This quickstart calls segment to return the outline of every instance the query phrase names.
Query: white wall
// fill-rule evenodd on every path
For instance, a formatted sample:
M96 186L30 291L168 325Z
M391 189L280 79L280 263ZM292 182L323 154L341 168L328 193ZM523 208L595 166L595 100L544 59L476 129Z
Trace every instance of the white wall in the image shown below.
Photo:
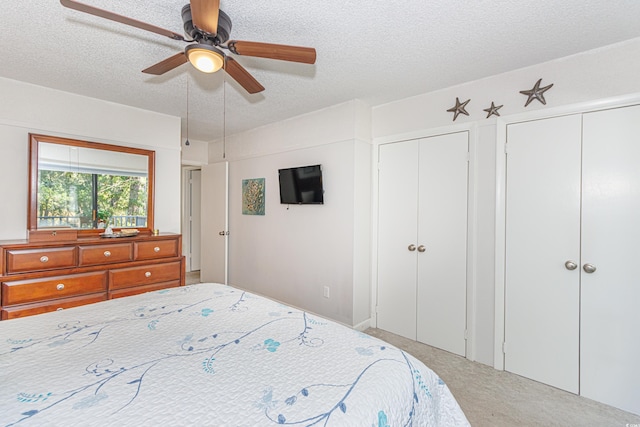
M370 109L360 101L354 101L226 138L226 158L229 162L229 284L262 294L350 325L366 324L370 314L370 229L371 225L370 144ZM325 195L323 205L281 205L279 199L278 169L313 164L322 164ZM242 179L265 178L266 190L265 216L241 215L241 189ZM222 161L222 142L210 146L210 162ZM330 286L330 298L323 298L323 286Z
M498 111L503 118L516 114L531 114L556 107L588 102L640 92L638 73L640 69L640 37L618 44L434 92L372 108L373 138L375 144L418 137L427 133L451 131L460 126L467 126L471 131L471 148L474 174L473 178L472 235L472 275L469 289L472 299L469 304L468 319L472 344L469 358L493 366L495 274L494 269L496 186L496 143L498 131L496 117L487 119L484 110L493 102L497 105L505 105ZM531 89L540 77L543 86L553 83L553 87L545 93L546 106L535 100L525 109L526 96L518 91ZM466 109L470 116L460 115L454 125L452 113L445 111L454 105L457 96L461 102L471 99Z
M373 124L372 137L377 141L427 129L437 128L453 124L453 114L445 111L455 105L456 96L462 101L471 99L466 109L470 116L460 115L454 124L495 122L495 115L490 119L485 118L487 113L481 110L489 107L492 101L497 105L505 105L498 111L503 116L572 104L633 93L640 91L639 66L640 37L628 41L507 73L497 75L438 91L419 95L373 108L372 115ZM518 91L531 89L535 83L541 77L543 86L553 83L553 87L545 93L547 105L534 101L527 107L523 107L527 98Z
M155 215L155 228L169 232L180 232L180 122L180 118L160 114L7 79L0 78L0 91L3 99L0 103L0 183L0 199L2 203L0 226L0 240L11 239L24 239L27 235L26 225L28 186L28 133L35 133L156 150Z
M369 214L375 211L375 185L371 188L371 164L366 161L376 150L370 150L369 141L377 144L419 137L430 134L466 129L471 132L471 234L468 324L470 336L469 358L492 366L494 351L495 279L496 143L499 133L496 117L487 119L484 111L492 102L503 106L499 111L502 117L536 113L563 105L571 105L640 92L640 79L636 78L640 66L640 38L618 44L430 93L420 95L370 109L363 102L355 101L226 138L226 159L230 161L231 245L230 282L352 325L365 323L371 312L370 300L375 297L375 265L370 265L375 235ZM341 245L352 245L348 251L336 246L339 256L334 258L328 249L335 246L338 238L312 207L306 206L287 211L277 201L277 168L308 163L324 163L331 176L345 179L344 171L349 168L356 172L353 177L334 190L332 178L326 177L328 204L324 206L327 218L335 219ZM267 178L267 212L264 218L242 216L240 212L240 187L242 178ZM316 256L324 257L334 271L330 277L316 270L294 270L294 279L287 275L287 258L306 266ZM530 89L540 77L543 85L555 84L546 94L547 106L535 101L525 108L526 97L518 91ZM313 234L319 243L314 251L300 250L303 245L300 236L304 221L310 221L326 232ZM456 96L462 101L472 99L467 107L470 117L462 115L454 122L448 109L454 105ZM222 161L222 144L218 142L209 146L209 162ZM336 190L341 204L350 197L350 206L341 207L338 216L330 202ZM332 287L332 298L328 301L322 299L322 287L326 284ZM347 232L351 234L351 244L346 237Z
M183 140L182 145L182 165L189 166L200 166L208 164L208 151L209 143L207 142L189 139L190 144L186 146Z

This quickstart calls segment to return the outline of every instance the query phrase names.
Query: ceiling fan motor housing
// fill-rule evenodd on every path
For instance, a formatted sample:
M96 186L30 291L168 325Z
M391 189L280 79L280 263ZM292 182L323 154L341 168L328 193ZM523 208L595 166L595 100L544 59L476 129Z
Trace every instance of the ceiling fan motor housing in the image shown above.
M198 42L211 42L216 46L225 42L229 39L232 26L231 18L221 10L219 10L217 34L213 35L196 28L193 24L192 20L191 7L189 3L182 8L182 13L183 26L185 33Z

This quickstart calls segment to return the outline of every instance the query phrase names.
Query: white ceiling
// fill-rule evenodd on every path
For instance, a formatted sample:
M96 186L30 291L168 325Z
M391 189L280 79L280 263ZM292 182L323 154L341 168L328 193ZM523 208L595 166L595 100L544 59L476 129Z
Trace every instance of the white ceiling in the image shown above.
M360 99L373 106L520 68L640 36L640 0L413 0L395 1L369 0L291 0L245 1L221 0L221 7L233 20L232 39L316 47L317 63L310 65L241 56L235 57L267 90L251 96L222 71L212 75L199 73L187 63L161 76L144 75L141 70L181 51L186 43L65 8L56 0L3 0L0 76L181 117L184 131L187 117L187 80L189 84L189 139L211 141L221 137L225 128L228 135L354 99ZM80 0L85 3L183 34L180 10L188 0Z

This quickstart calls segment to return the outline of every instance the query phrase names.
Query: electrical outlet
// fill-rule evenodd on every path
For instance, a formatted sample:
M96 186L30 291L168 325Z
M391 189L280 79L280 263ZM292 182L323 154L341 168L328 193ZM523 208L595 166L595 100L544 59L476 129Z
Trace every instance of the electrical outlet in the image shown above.
M324 286L323 292L323 296L326 298L329 298L330 296L330 288L328 286Z

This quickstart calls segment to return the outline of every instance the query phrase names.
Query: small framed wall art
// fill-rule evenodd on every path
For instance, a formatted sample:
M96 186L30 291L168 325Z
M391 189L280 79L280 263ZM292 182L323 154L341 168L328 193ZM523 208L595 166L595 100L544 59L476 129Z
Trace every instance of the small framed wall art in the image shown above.
M242 182L242 215L265 215L265 178L257 178L255 179L244 179Z

